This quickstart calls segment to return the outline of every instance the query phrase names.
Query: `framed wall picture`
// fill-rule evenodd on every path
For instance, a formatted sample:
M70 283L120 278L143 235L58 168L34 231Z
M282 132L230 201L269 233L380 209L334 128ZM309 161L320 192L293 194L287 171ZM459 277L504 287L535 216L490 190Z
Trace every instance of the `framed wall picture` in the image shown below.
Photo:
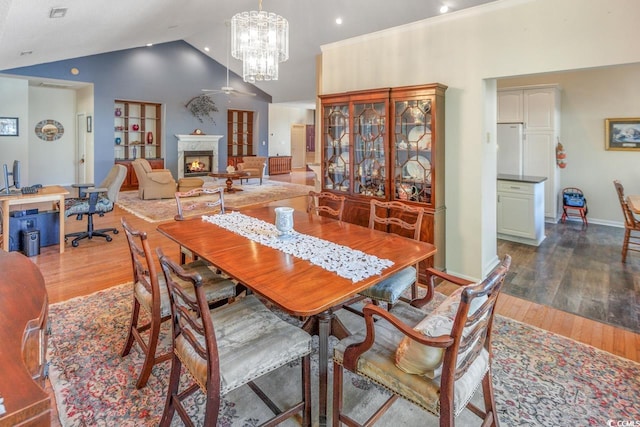
M611 118L609 119L605 119L606 150L635 150L640 151L640 118Z
M11 117L0 117L0 136L19 136L19 120L16 116L15 118Z

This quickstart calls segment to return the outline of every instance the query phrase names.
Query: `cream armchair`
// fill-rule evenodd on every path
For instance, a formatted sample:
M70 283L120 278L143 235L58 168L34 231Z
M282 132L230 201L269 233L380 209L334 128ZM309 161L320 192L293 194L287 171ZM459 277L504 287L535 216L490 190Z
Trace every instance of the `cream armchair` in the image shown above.
M174 198L176 190L176 182L168 169L153 169L146 159L139 158L132 162L133 167L136 174L139 185L138 192L140 198L144 200L151 199Z
M249 175L246 176L239 179L241 184L243 179L247 180L250 178L260 178L260 184L262 184L262 180L264 172L266 161L266 157L248 156L243 158L242 163L238 163L238 171L245 172Z

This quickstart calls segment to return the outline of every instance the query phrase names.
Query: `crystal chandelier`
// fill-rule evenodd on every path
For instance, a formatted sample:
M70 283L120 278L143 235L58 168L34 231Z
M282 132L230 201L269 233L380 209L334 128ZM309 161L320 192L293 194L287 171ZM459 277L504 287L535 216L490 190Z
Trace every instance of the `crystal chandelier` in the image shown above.
M233 16L231 20L231 53L233 57L243 61L243 78L245 82L254 83L258 81L278 80L278 73L279 63L287 60L289 56L288 20L279 15L262 11L262 0L259 0L259 11L240 12Z

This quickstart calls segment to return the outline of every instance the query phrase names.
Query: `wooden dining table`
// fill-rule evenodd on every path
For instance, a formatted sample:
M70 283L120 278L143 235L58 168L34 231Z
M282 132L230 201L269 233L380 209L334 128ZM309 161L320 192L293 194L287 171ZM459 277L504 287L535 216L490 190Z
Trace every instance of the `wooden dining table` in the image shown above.
M433 256L437 249L431 244L324 217L309 214L302 211L294 211L294 227L295 231L364 252L393 262L392 266L385 269L380 274L355 282L305 260L261 244L199 218L165 223L158 226L159 232L211 263L253 291L292 316L311 317L316 320L319 339L319 425L326 425L328 366L328 342L335 310L358 293L405 268ZM271 223L275 221L275 207L262 207L242 211L243 214Z
M640 195L628 195L627 198L627 202L631 210L636 214L640 215Z

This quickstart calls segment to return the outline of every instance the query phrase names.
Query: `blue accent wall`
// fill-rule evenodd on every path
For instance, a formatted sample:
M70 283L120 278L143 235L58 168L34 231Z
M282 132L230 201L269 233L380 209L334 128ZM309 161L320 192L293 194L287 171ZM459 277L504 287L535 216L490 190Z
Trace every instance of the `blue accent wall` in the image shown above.
M96 180L100 181L106 176L114 161L114 99L154 102L163 104L165 114L163 133L165 166L177 177L177 134L188 134L198 127L206 134L224 135L218 148L218 169L223 171L227 164L227 109L252 110L256 115L255 142L259 156L268 156L268 145L262 145L260 141L268 141L268 106L272 101L271 97L254 86L246 83L237 75L230 73L230 85L234 88L256 93L255 97L216 95L213 98L219 110L214 116L215 124L206 120L202 123L185 108L185 104L192 98L202 93L202 88L217 89L226 85L226 67L207 56L184 41L178 41L156 45L113 52L1 71L6 74L94 83L94 167ZM69 71L74 67L81 72L75 76Z

